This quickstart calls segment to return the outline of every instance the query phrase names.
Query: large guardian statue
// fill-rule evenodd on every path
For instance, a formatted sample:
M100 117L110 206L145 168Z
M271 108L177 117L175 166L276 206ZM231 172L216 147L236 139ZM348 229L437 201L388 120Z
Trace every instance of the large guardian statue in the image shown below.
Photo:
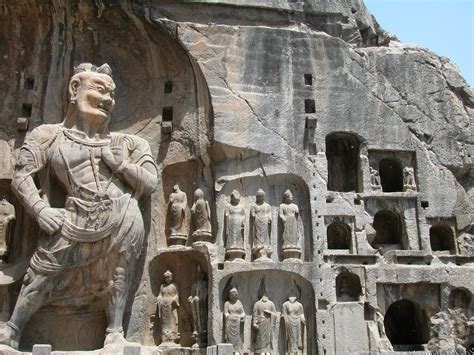
M137 261L142 251L144 239L144 222L139 206L139 199L153 192L157 184L157 170L147 142L137 136L110 132L108 126L115 103L114 97L115 85L110 67L105 64L100 67L88 63L77 66L69 84L70 103L64 120L61 124L46 124L33 129L20 150L12 182L13 189L23 206L37 222L46 235L40 242L32 258L12 315L6 326L0 333L0 342L17 348L22 330L36 311L47 304L86 305L103 298L108 321L105 344L123 340L122 321L129 290ZM34 178L39 180L41 191L36 187Z

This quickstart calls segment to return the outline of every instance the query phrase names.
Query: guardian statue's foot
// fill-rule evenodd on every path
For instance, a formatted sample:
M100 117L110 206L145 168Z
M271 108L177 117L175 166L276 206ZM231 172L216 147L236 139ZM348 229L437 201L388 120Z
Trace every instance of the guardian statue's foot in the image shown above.
M0 344L6 345L12 348L17 349L18 349L19 345L18 337L17 335L17 331L7 324L1 327L0 328Z

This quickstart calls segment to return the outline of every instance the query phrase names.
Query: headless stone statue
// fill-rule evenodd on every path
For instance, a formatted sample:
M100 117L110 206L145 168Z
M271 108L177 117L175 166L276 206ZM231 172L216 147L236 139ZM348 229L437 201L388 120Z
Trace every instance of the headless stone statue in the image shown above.
M197 189L194 194L194 203L191 209L194 225L194 231L192 235L195 241L204 241L208 242L212 240L212 232L210 218L211 217L209 203L203 199L203 192L201 189Z
M170 230L169 243L171 245L185 245L188 237L188 231L186 221L187 201L187 197L185 192L181 191L179 186L177 183L173 188L173 193L170 194L169 199L169 209L171 216Z
M404 191L415 191L416 189L414 170L412 167L404 167L403 172Z
M265 202L265 192L261 189L259 189L256 195L256 203L252 204L250 214L253 224L253 246L252 251L256 260L261 261L270 260L271 250L271 229L272 215L271 206Z
M238 292L236 288L232 288L229 292L229 300L225 302L224 307L224 321L225 325L224 330L224 341L233 345L235 351L242 351L243 335L243 323L245 319L245 312L243 306L241 302L238 298Z
M5 198L0 201L0 264L8 257L10 241L11 241L12 233L11 222L15 220L15 209L13 205L9 203Z
M255 303L253 310L253 317L252 322L255 332L255 339L254 348L256 353L264 352L268 352L272 351L272 342L274 327L276 313L276 309L274 304L267 296L263 296L260 300Z
M173 281L173 275L169 270L164 273L163 283L161 284L159 294L157 298L157 307L158 317L160 321L161 333L161 342L160 347L176 347L180 339L178 316L178 307L180 307L178 291Z
M301 248L299 245L298 224L299 210L297 205L293 203L293 196L290 190L286 190L283 196L283 202L280 206L279 215L282 225L282 250L284 259L299 259L301 255Z
M144 224L138 201L141 197L152 193L157 184L157 172L148 143L137 136L109 132L108 125L115 103L114 98L115 85L108 64L100 67L88 63L77 66L69 83L70 107L62 124L45 124L36 128L29 134L20 150L12 182L12 188L21 203L48 236L40 241L40 246L33 255L12 315L7 325L0 333L0 342L17 348L22 329L38 309L51 302L68 305L73 302L86 307L99 297L106 297L105 308L108 321L105 344L124 342L122 321L129 290L137 261L142 251L144 239ZM37 189L33 179L37 175L42 191Z
M296 355L303 354L304 334L304 330L306 322L304 314L304 309L302 304L296 300L296 297L292 296L282 305L282 316L285 328L285 354L290 355Z
M201 271L199 265L197 269L198 275L198 279L193 284L191 288L191 295L187 298L191 306L193 325L193 337L195 340L194 348L201 347L206 347L207 343L207 320L208 314L207 309L208 309L207 305L208 289L207 280L205 276Z
M240 195L238 191L234 190L231 194L230 203L226 208L225 215L226 237L226 255L229 260L236 260L245 258L244 241L244 235L245 213L244 207L240 203Z
M381 185L380 174L379 176L379 171L371 167L370 168L370 176L371 186L373 190L377 191L382 189Z

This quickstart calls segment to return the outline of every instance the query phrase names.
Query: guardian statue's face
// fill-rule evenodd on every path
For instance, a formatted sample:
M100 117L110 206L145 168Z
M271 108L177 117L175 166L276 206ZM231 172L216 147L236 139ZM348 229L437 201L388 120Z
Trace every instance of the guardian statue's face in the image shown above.
M93 72L83 72L71 78L71 86L76 90L71 96L72 101L74 101L78 112L81 117L86 117L92 121L100 122L109 121L115 105L114 94L115 88L115 84L113 80L109 75ZM74 85L75 80L78 82Z

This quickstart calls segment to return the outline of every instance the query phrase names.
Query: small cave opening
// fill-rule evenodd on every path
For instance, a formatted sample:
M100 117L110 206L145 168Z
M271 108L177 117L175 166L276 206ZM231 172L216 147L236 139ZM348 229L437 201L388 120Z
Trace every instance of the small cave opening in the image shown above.
M342 223L336 222L331 224L327 228L327 239L328 249L350 249L351 233L351 229L349 225Z
M444 224L439 224L431 227L429 232L430 236L430 243L432 251L448 251L453 254L455 253L455 247L453 231L448 225Z
M387 210L377 212L374 217L373 226L376 232L375 238L371 244L374 247L385 245L400 245L402 248L402 226L400 214Z
M379 171L382 188L382 192L403 192L403 171L401 166L395 159L389 158L383 158L379 163Z
M360 192L359 185L359 156L360 144L358 139L354 135L347 133L332 133L326 137L326 154L328 165L328 190L332 191L347 192Z
M355 274L348 271L342 271L336 278L336 298L338 302L350 302L359 301L360 297L362 293L361 283L359 277Z
M414 350L423 350L423 344L426 344L429 340L429 330L427 318L425 312L420 307L409 300L404 299L392 303L385 314L384 323L385 330L388 337L395 350L411 351Z
M457 288L452 290L449 296L449 308L454 309L468 309L471 302L471 298L472 298L471 294L469 291L462 288Z

